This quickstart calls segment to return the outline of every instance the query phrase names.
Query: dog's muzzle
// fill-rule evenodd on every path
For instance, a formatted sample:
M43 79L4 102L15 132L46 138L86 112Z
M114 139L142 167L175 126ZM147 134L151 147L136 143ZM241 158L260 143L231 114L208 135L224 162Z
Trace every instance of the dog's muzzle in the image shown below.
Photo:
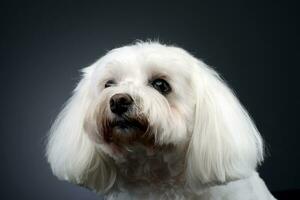
M114 143L119 146L132 144L136 142L145 144L146 143L153 143L153 135L149 133L150 129L149 124L147 117L139 111L138 104L134 102L134 99L127 93L117 93L112 96L109 100L109 105L108 105L112 115L108 118L103 117L102 119L103 115L99 115L98 126L103 136L104 140L108 143Z

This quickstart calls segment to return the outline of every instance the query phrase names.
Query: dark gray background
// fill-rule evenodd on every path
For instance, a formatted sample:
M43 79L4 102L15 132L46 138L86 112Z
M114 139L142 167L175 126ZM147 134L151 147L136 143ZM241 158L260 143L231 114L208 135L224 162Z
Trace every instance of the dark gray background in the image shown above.
M92 1L79 3L74 1L19 1L1 2L1 25L0 42L1 69L0 73L1 105L0 170L1 184L0 191L3 199L97 199L96 195L86 190L58 180L52 175L44 156L45 136L53 121L79 79L78 70L92 63L110 49L133 42L136 39L160 39L162 42L181 46L217 69L233 88L242 102L251 114L265 140L268 151L265 162L258 170L272 191L295 189L300 188L299 133L299 115L296 110L299 105L299 82L297 78L299 51L299 17L297 5L286 2L282 3L274 1L223 1L201 1L197 3L177 2L171 1L167 3L148 1L132 2L118 1Z

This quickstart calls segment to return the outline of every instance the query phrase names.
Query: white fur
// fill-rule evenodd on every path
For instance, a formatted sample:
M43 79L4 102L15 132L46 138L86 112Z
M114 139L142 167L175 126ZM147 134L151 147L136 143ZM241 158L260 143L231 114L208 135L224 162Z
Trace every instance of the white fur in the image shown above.
M231 90L214 70L182 49L176 47L163 45L156 42L139 42L135 44L112 50L91 66L84 69L82 79L74 91L73 95L57 118L50 131L47 149L47 157L54 173L58 178L82 185L106 196L107 199L192 199L215 200L248 200L252 199L261 200L274 199L256 172L256 166L263 161L263 143L261 137L252 120ZM134 100L134 116L146 116L157 146L172 145L172 150L168 151L156 150L140 144L133 146L125 146L122 151L117 151L114 145L105 141L99 120L106 119L113 119L114 115L109 108L109 100L111 96L118 93L128 93ZM149 80L157 76L162 77L170 83L172 90L170 94L164 96L157 91L149 84ZM116 85L108 88L104 88L105 81L115 79Z

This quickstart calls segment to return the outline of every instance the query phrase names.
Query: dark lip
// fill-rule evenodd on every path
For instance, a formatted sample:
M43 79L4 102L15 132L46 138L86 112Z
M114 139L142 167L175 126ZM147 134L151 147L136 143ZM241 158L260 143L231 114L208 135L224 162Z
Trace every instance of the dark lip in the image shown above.
M141 130L145 128L143 125L136 120L132 119L126 119L120 118L122 119L117 119L113 121L112 121L111 125L113 128L128 129L141 129Z

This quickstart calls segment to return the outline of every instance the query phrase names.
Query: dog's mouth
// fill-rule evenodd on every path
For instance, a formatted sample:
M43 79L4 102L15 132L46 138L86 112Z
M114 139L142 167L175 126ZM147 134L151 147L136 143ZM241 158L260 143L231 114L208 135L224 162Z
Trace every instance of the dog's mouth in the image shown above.
M127 133L129 131L145 131L147 129L147 125L143 122L139 121L141 120L131 119L120 118L112 121L110 126L114 129L118 129L126 131L123 133Z
M133 145L136 143L148 144L154 142L154 139L152 135L150 130L148 121L145 117L141 116L133 118L134 117L121 116L123 117L115 117L114 119L105 121L101 123L102 131L103 136L105 141L108 143L113 143L118 146L124 146L124 145L128 146Z
M147 155L153 155L157 152L164 151L170 151L173 149L173 145L169 144L157 144L155 138L155 134L154 134L156 130L150 125L148 119L144 116L139 116L134 118L125 116L120 117L115 117L114 119L110 119L104 118L103 121L99 120L98 123L98 127L100 128L99 132L101 133L105 143L109 145L113 150L115 154L120 154L125 155L130 152L133 152L138 149L140 150L142 149L147 151Z
M129 118L121 117L123 118L119 118L112 120L111 124L110 122L111 132L113 137L117 137L117 139L130 139L131 141L136 140L140 137L146 134L148 127L148 123L146 120L138 118Z

